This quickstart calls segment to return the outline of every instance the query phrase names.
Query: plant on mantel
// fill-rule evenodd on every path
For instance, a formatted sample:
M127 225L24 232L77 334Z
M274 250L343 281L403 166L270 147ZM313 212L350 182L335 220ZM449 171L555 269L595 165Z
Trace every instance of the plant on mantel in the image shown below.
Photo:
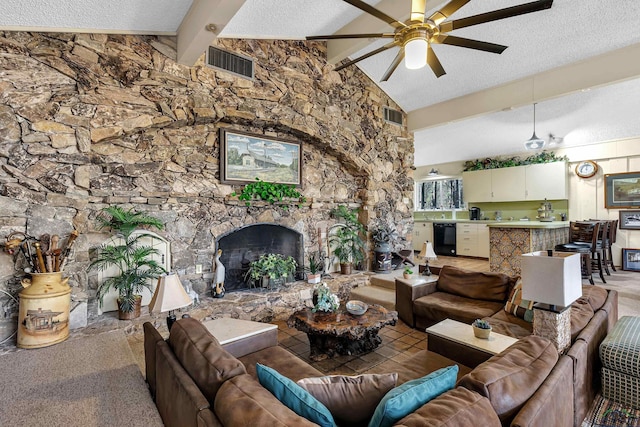
M492 158L478 159L465 162L463 171L471 171L503 168L535 164L550 163L569 160L567 156L557 156L555 152L542 151L542 152L529 156L523 159L518 157L500 158Z
M286 184L266 182L256 177L256 182L246 184L238 196L239 200L245 201L245 206L250 206L252 200L262 200L272 204L277 203L281 204L285 200L292 200L294 199L298 201L298 207L307 200L292 184ZM282 209L287 209L289 204L282 204ZM238 194L234 192L230 195L235 196Z

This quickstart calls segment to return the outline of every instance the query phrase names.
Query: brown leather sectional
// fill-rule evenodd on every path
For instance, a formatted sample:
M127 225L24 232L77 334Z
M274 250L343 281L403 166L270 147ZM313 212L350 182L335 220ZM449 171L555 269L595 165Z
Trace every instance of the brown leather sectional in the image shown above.
M518 279L499 273L473 272L445 265L439 272L439 281L416 285L401 279L396 279L396 306L400 319L409 325L422 329L448 318L471 324L475 318L483 318L489 321L495 332L521 339L528 337L532 334L532 324L504 311L504 306L511 290ZM572 423L550 423L546 425L580 425L600 388L599 375L601 365L598 353L599 345L618 319L618 294L593 285L584 285L583 296L573 303L571 313L572 345L560 358L554 370L536 394L536 399L549 401L536 403L546 410L535 410L541 416L554 416L561 413L553 410L553 405L567 409L567 404L557 405L571 395ZM553 382L563 377L566 384L573 383L573 388L559 386L552 394L548 394L550 389L554 389ZM534 425L517 421L516 425Z
M566 355L559 355L548 339L532 336L525 337L509 348L473 369L461 365L458 386L424 405L396 424L404 426L562 426L579 425L578 407L587 407L595 392L597 363L594 357L594 343L606 334L609 317L605 309L617 312L617 301L609 292L607 300L583 329ZM267 365L295 381L304 378L322 376L320 372L281 347L270 347L236 358L227 353L201 323L194 319L180 319L174 325L166 342L149 322L144 324L146 373L149 386L165 426L298 426L315 425L291 411L258 383L255 370L256 363ZM457 363L424 349L399 367L399 383L419 377L440 367Z

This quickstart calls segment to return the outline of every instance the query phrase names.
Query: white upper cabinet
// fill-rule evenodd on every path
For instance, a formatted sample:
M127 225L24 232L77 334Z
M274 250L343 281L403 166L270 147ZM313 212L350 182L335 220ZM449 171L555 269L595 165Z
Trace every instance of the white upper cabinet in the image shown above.
M545 199L552 200L559 200L568 199L568 170L565 162L553 162L555 163L526 165L526 200L541 200Z
M567 166L565 162L548 163L487 170L463 172L463 189L464 199L467 203L490 202L504 202L530 200L564 200L568 199L568 179Z

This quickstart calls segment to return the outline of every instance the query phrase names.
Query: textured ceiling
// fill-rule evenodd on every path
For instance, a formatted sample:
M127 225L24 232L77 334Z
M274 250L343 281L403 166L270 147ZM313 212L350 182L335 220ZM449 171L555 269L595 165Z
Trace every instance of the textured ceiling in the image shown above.
M640 44L640 0L555 0L552 9L454 31L452 34L510 46L502 55L498 55L450 46L436 45L434 49L448 74L437 80L429 68L412 71L400 66L388 82L379 84L406 112L415 114L425 107L438 108L444 102L573 63L624 47ZM301 39L307 35L334 34L364 13L341 0L6 0L2 0L0 7L0 29L76 30L157 34L176 34L191 5L207 5L215 17L216 8L234 4L239 8L220 33L219 37ZM549 132L565 137L564 145L585 144L601 141L640 136L638 116L640 107L640 78L584 92L579 92L553 99L549 97L539 102L537 109L537 135L546 138ZM416 166L521 152L523 142L532 135L532 106L527 105L415 131ZM531 0L472 0L453 15L453 19L524 3ZM390 51L363 61L357 65L377 83L396 53ZM393 0L391 15L400 19L407 16L410 0ZM379 41L371 40L371 46L354 54L352 58L374 49ZM391 0L364 0L375 7ZM375 32L392 30L383 23ZM445 0L428 0L429 4L445 3Z

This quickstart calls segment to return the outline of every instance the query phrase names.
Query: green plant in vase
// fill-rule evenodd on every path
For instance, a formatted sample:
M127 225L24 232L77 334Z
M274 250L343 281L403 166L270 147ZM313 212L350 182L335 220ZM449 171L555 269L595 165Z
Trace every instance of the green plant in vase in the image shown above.
M88 268L103 271L111 267L116 267L119 274L107 278L98 286L97 297L101 307L105 296L111 289L118 292L119 319L131 319L139 316L140 294L143 289L151 289L153 281L167 271L151 257L160 253L149 245L142 244L141 240L145 238L157 238L153 235L148 233L132 233L143 226L162 230L165 226L159 219L132 209L126 210L118 206L111 206L103 209L97 219L100 229L109 228L122 243L104 244L100 246L96 257Z
M286 257L280 254L267 253L260 256L258 260L252 261L246 274L245 280L261 281L264 279L277 285L285 283L288 280L293 280L297 267L297 263L293 257L289 256Z
M332 227L336 230L329 238L329 243L331 246L333 255L337 258L341 266L341 273L350 275L353 265L364 260L364 255L365 243L361 236L364 227L357 221L357 210L351 210L342 204L332 211L333 216L344 221L344 223L338 224Z
M333 294L330 289L326 283L322 283L314 286L314 298L313 296L314 303L313 312L333 312L337 310L340 304L340 301L337 295Z
M305 270L307 274L307 279L308 283L312 284L316 284L320 282L323 270L324 270L324 263L321 259L320 253L316 251L310 254L307 259L309 263L305 266Z

